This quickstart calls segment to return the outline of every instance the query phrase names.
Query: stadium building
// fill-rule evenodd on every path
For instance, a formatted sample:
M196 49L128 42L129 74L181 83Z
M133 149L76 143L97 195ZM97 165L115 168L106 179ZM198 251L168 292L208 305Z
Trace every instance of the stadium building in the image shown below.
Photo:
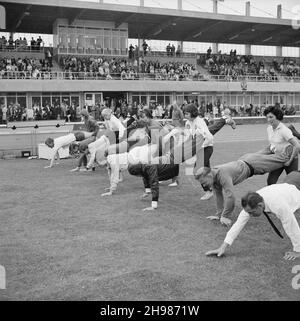
M6 12L6 26L2 31L12 34L23 33L53 34L53 48L42 47L35 51L28 45L9 48L9 44L1 47L0 58L9 58L22 59L26 58L43 59L48 51L53 59L51 71L45 70L34 76L10 70L0 74L0 105L18 104L29 109L35 106L53 105L62 103L79 107L108 101L110 105L113 100L124 99L130 103L140 103L149 104L152 100L166 106L176 99L179 103L192 100L205 104L217 102L225 102L233 108L241 106L263 106L279 103L284 106L300 111L300 79L297 72L287 72L286 64L299 69L300 57L294 57L291 62L282 56L282 47L299 47L300 30L294 27L292 20L281 18L280 6L278 10L278 18L250 17L249 3L246 4L245 16L211 13L182 10L182 1L178 0L178 9L146 8L140 0L141 6L123 5L67 0L50 0L46 2L41 0L8 0L0 2ZM261 45L276 46L276 56L266 57L253 56L257 69L262 59L265 71L250 69L251 61L239 61L243 66L243 72L226 73L218 74L218 70L211 70L216 61L209 61L207 53L185 52L184 42L204 42L213 43L212 54L218 56L218 43L236 44L245 45L245 55L251 55L251 45ZM78 60L102 57L131 63L132 71L130 75L110 72L110 77L98 71L73 72L65 69L61 62L73 58ZM167 76L163 73L142 70L141 62L153 64L171 62L186 65L184 76ZM143 39L168 40L179 45L180 50L172 53L150 51L143 51ZM128 58L129 39L139 39L138 55ZM190 66L194 66L191 73Z

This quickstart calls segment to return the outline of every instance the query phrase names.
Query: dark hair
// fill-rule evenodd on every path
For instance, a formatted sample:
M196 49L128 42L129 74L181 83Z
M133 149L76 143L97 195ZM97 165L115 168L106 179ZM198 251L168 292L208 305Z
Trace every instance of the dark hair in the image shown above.
M193 104L189 104L185 106L183 111L185 112L183 113L190 113L192 118L196 118L199 115L197 107Z
M69 147L69 151L70 155L74 155L78 153L79 151L79 147L78 143L74 142L70 144Z
M49 145L54 143L54 139L52 138L47 138L45 142L45 143L48 147Z
M241 202L242 207L244 208L247 206L248 206L252 209L256 208L258 204L258 203L263 202L263 199L258 193L254 192L249 192L244 196L242 197Z
M79 150L82 154L83 153L88 149L88 145L86 144L79 144Z
M141 112L141 114L144 114L147 118L152 119L153 118L151 110L147 108L143 109Z
M280 121L283 120L284 113L283 112L281 109L275 106L271 106L267 107L264 111L264 116L267 116L267 114L272 113L276 118L276 119Z

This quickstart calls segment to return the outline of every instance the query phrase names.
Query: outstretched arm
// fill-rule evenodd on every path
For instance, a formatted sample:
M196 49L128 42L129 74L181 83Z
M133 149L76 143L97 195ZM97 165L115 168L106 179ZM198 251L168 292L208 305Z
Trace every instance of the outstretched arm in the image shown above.
M209 250L206 254L207 256L216 255L218 256L216 257L221 257L225 254L226 250L227 247L232 245L232 244L236 238L245 226L249 220L250 219L250 215L246 212L242 210L239 215L238 219L228 232L223 243L218 249L210 251Z
M58 149L54 150L53 151L52 156L50 161L50 165L49 166L45 166L45 168L49 168L53 167L56 156L59 158L57 159L61 159L59 157Z

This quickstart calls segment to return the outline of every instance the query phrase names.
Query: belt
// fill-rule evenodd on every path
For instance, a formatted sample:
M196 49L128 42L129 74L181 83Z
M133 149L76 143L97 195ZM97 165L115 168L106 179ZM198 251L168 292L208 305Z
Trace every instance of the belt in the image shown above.
M249 177L252 177L254 174L254 170L253 166L248 163L249 162L244 161L244 162L248 167L250 171L250 173Z

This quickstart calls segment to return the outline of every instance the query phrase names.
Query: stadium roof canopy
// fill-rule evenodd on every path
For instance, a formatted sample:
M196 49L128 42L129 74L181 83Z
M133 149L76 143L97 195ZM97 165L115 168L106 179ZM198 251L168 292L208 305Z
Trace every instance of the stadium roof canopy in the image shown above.
M292 20L286 19L267 18L237 15L219 14L171 9L143 7L137 6L67 0L7 0L0 3L6 8L6 32L15 32L53 34L52 28L54 21L58 18L68 18L71 25L76 19L85 20L114 21L116 28L124 22L128 23L129 38L200 42L209 42L243 44L300 47L300 29L296 30L292 26Z

